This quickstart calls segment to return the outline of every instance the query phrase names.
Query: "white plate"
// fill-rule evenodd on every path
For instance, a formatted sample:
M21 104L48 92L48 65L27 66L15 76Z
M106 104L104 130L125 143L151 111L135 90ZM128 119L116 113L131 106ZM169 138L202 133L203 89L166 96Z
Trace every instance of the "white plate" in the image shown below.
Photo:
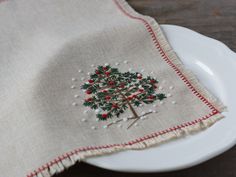
M178 55L185 64L188 67L196 74L201 82L227 105L229 111L225 113L226 118L218 122L210 128L195 135L180 139L152 148L140 151L126 151L106 156L92 158L85 161L88 163L103 168L117 171L132 172L159 172L177 170L193 166L216 156L232 147L236 142L236 81L236 54L222 43L213 39L204 36L191 30L182 27L171 25L161 25L170 43Z

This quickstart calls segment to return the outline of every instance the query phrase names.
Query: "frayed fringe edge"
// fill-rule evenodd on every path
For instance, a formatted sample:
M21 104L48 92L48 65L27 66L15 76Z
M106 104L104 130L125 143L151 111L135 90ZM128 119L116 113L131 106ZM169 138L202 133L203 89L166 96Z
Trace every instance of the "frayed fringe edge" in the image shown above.
M84 159L95 156L103 155L130 149L135 150L133 149L138 150L145 149L149 147L169 141L173 139L175 139L186 136L190 134L195 133L199 131L207 128L214 124L214 123L224 117L220 114L216 114L207 119L203 120L191 125L161 134L153 134L143 138L144 140L135 143L114 145L110 145L98 147L91 147L84 150L83 149L75 150L64 155L56 159L36 170L32 173L26 176L29 177L51 177L56 174L60 173L66 169L72 166L77 162L79 162Z
M186 78L191 84L198 93L202 95L202 97L206 98L209 103L216 109L220 112L226 111L226 107L224 105L218 98L214 96L204 87L201 84L197 78L191 71L187 69L174 51L168 42L164 34L161 29L161 28L154 18L147 16L141 14L137 12L124 0L114 0L115 3L127 12L132 16L133 16L138 20L143 19L147 22L149 26L151 26L156 38L157 38L159 43L160 47L168 58L175 66Z
M79 162L84 159L95 156L103 155L130 149L137 149L135 150L143 149L166 142L177 138L186 136L186 135L200 131L209 127L217 121L224 117L221 113L217 113L206 119L203 119L187 126L183 127L173 130L165 132L162 134L153 134L148 136L142 140L138 142L120 144L116 145L110 145L98 147L94 147L76 150L68 153L54 160L31 173L26 177L51 177L56 174L60 173L66 169L72 166L77 162ZM176 54L168 43L160 27L156 21L151 17L140 14L133 10L125 0L113 0L117 3L130 14L145 19L149 24L152 28L164 52L175 66L181 71L195 89L199 93L213 106L220 112L226 111L226 108L221 101L214 96L205 88L201 85L195 75L190 71L186 69Z

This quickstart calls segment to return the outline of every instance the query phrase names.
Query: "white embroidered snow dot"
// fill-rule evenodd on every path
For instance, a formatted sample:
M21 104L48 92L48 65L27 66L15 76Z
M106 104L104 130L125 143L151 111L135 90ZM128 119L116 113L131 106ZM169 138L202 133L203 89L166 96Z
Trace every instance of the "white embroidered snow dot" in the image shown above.
M140 119L143 120L146 118L142 116L141 115Z
M77 81L77 79L75 78L70 79L74 82L75 81Z
M157 113L157 111L155 110L153 110L153 113Z
M170 86L169 88L170 90L174 89L174 86Z
M134 123L134 126L137 127L138 125L138 123Z
M84 114L87 114L88 112L88 110L86 110L85 109Z
M123 118L123 122L124 120L125 122L129 119L127 118Z
M74 85L73 85L69 88L74 89L77 87Z
M80 69L77 71L80 73L84 72Z
M97 123L99 120L97 117L96 119Z
M161 106L163 104L165 103L162 101L160 101Z
M95 67L95 65L93 64L91 64L91 67Z
M158 105L154 104L153 107L156 107Z
M154 74L153 70L152 72L151 70L150 74Z
M92 126L91 129L95 130L97 128L94 126Z
M85 79L86 78L82 77L81 80L84 81Z
M176 101L173 101L170 103L175 104L176 104Z
M173 95L169 93L165 96L170 97Z
M110 64L108 63L103 64L106 66L107 66Z
M129 68L129 71L132 72L134 70L131 68Z
M143 115L147 112L142 111L144 112L141 112L141 115Z
M161 86L158 87L159 90L163 90L163 87Z
M74 94L74 98L79 98L79 95L76 94L75 96Z
M95 112L97 114L101 112L101 110L100 109L96 109Z
M124 64L127 64L129 62L126 60L125 59Z
M88 120L84 118L80 121L85 122Z
M117 66L121 63L118 62L116 62L115 65Z
M106 125L104 125L103 128L106 129L109 127Z
M146 69L141 69L142 74L145 70Z
M90 76L91 74L92 73L88 72L87 75Z
M78 105L75 101L74 103L73 101L72 106L77 106Z
M149 109L149 112L153 112L153 110L151 109Z
M117 127L120 128L122 127L122 124L118 124Z
M111 123L115 124L117 121L115 120Z

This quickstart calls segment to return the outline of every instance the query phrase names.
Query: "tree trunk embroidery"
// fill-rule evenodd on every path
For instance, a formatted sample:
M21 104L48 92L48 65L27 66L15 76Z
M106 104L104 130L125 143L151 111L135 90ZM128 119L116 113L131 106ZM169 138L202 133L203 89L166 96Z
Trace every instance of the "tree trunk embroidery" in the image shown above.
M126 72L122 73L116 68L114 68L109 65L105 66L98 66L95 71L95 72L91 74L89 80L81 86L81 87L88 96L84 101L83 105L92 109L95 110L98 119L104 121L114 117L118 118L117 122L121 121L120 116L128 107L134 116L127 119L134 121L127 127L129 128L143 116L153 113L151 112L145 113L145 115L138 115L134 107L134 106L138 107L143 104L150 104L158 100L162 100L167 97L162 93L157 93L157 84L158 82L155 78L148 76L144 78L141 73L135 72ZM111 122L108 126L112 125Z

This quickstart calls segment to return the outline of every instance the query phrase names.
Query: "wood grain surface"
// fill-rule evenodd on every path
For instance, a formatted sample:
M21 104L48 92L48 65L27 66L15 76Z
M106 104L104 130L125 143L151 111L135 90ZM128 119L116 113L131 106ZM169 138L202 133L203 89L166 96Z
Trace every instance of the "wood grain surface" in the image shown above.
M131 6L139 12L143 14L148 15L153 17L157 20L159 24L173 24L183 26L194 30L205 35L216 39L221 41L227 45L236 52L236 0L128 0Z
M183 26L192 29L205 35L221 41L227 45L233 50L236 51L236 0L128 0L131 6L139 12L153 17L161 24L173 24ZM165 173L152 173L148 174L132 173L120 173L102 169L83 163L78 164L56 177L106 177L147 177L145 176L154 177L236 177L236 146L230 150L206 162L194 167L180 171Z

